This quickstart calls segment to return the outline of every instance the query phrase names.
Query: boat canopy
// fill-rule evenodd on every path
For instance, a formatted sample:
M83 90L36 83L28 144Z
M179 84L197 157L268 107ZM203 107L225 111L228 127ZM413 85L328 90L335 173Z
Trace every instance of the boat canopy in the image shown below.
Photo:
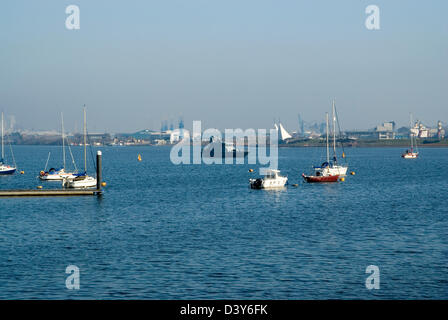
M78 177L85 176L88 174L85 172L81 172L83 173L74 173L73 176Z
M331 165L327 162L323 162L321 166L315 166L312 168L317 169L323 169Z

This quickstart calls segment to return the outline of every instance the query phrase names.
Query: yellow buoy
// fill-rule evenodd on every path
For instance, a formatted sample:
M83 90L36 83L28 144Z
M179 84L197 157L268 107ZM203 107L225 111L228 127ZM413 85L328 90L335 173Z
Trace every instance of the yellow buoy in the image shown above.
M37 186L38 189L42 189L42 186Z
M140 154L138 154L138 161L142 161L142 158Z
M349 174L354 175L355 175L355 172L353 171Z
M249 172L253 172L254 170L253 169L249 169Z
M344 179L346 178L342 177L341 176L340 181L344 182L346 180Z
M104 188L107 184L106 182L102 182L101 184Z
M20 174L24 174L25 172L24 171L20 171Z

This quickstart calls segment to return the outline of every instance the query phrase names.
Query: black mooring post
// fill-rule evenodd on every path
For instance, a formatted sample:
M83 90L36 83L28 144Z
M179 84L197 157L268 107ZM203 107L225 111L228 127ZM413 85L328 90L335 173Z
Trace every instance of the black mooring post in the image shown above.
M97 186L97 190L101 190L102 178L102 153L101 151L97 151Z

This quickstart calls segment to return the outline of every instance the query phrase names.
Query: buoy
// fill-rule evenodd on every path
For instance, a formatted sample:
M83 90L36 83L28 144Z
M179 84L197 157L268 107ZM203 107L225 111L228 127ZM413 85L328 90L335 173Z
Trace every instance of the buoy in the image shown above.
M295 187L298 187L298 184L294 184L291 186Z
M38 189L42 189L42 186L37 186Z
M102 182L101 184L104 188L107 184L106 182Z
M349 174L354 175L355 175L355 172L353 171Z
M346 178L342 177L341 176L340 181L344 182L346 180L344 179Z
M20 171L20 174L24 174L25 172L24 171Z
M253 172L254 170L253 169L249 169L249 172Z
M142 161L142 158L140 154L138 154L138 161Z

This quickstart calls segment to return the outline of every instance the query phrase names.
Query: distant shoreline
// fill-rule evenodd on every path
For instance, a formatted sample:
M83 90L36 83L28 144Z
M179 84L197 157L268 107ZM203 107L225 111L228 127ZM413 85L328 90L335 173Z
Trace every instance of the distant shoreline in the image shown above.
M381 147L388 148L410 148L410 145L405 143L390 144L378 143L361 143L357 144L344 144L343 147L346 148L377 148ZM289 144L279 144L278 147L281 148L326 148L325 144L313 143L302 144L294 143ZM133 145L114 146L108 145L98 145L92 146L98 148L106 147L115 148L138 147L171 147L176 144L155 145L143 144L135 144ZM448 148L448 144L446 141L441 143L429 143L418 145L418 148ZM61 147L61 145L55 144L14 144L11 146L44 146ZM338 148L340 145L338 142Z
M397 140L362 140L342 142L345 148L362 148L385 147L391 147L410 148L410 141L406 139L404 140ZM296 142L281 144L279 144L279 147L325 147L325 142L321 141L299 141L301 142ZM433 141L435 140L424 140L418 143L418 148L427 148L431 147L440 148L444 148L448 147L448 139Z

